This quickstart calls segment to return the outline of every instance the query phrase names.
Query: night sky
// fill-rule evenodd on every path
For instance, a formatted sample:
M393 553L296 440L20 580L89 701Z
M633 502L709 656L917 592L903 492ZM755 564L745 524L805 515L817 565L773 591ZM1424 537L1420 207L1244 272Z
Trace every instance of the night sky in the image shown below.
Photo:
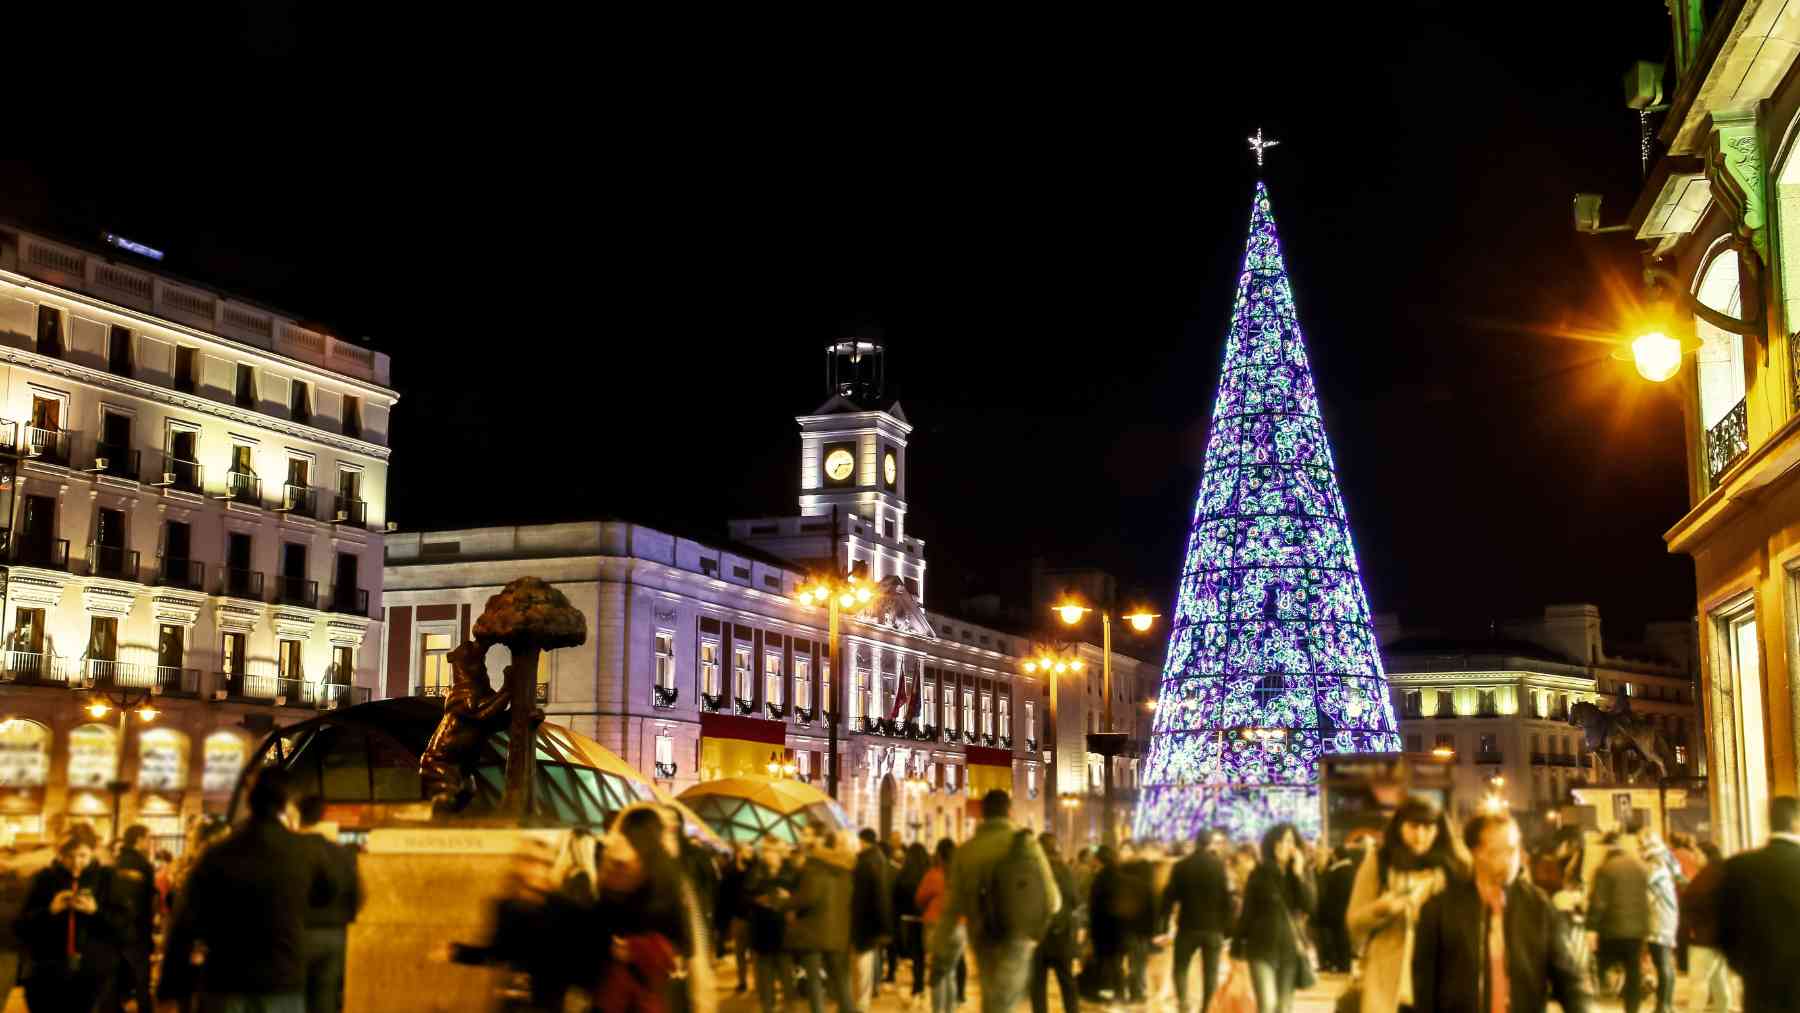
M391 354L398 388L390 512L405 529L613 515L722 537L725 518L792 512L797 481L796 415L824 400L823 345L851 328L877 328L890 348L890 386L912 421L910 530L929 542L928 604L951 612L970 593L1024 596L1027 561L1102 566L1168 612L1180 563L1256 170L1242 140L1258 126L1280 141L1266 170L1373 606L1418 621L1480 626L1557 601L1595 601L1619 640L1644 620L1692 614L1692 566L1660 541L1686 508L1679 409L1670 390L1648 386L1602 346L1556 335L1612 326L1610 288L1631 287L1632 241L1575 236L1568 211L1575 190L1604 191L1608 223L1624 216L1638 181L1635 117L1623 107L1619 81L1630 60L1666 58L1662 4L1586 2L1531 20L1531 8L1460 3L1363 5L1325 16L1300 3L1182 22L934 20L892 8L876 23L826 19L640 24L507 23L501 8L475 22L379 23L365 9L273 4L179 14L161 8L91 44L155 73L140 117L80 142L43 145L59 158L0 164L0 215L86 239L107 228L170 251L165 267L252 295ZM71 121L120 114L117 103L61 109Z

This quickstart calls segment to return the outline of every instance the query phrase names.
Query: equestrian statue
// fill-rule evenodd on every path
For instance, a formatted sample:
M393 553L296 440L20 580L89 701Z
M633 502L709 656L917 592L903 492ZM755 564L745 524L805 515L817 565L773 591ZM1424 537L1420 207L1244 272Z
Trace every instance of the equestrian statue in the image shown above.
M1672 752L1663 734L1650 719L1631 712L1629 697L1621 695L1614 710L1604 710L1592 703L1582 702L1570 708L1569 723L1583 730L1585 751L1594 758L1596 773L1623 784L1639 783L1654 767L1656 782L1666 779L1673 764ZM1624 767L1624 759L1634 753L1639 760L1628 773Z

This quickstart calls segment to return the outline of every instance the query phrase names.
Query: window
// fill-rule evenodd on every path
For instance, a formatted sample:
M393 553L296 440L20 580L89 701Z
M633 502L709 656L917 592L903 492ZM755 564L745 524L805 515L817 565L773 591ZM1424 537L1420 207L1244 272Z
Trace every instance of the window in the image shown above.
M255 408L257 404L257 397L254 368L248 364L240 363L236 365L234 402L237 406L245 408Z
M1038 797L1037 780L1037 770L1035 766L1028 766L1026 771L1027 775L1027 791L1028 797L1034 799Z
M1530 749L1534 756L1540 753L1540 736L1534 732L1530 738Z
M704 639L700 642L699 653L699 664L701 692L708 696L719 696L722 692L720 677L719 643L715 640Z
M1435 744L1434 748L1441 748L1454 750L1455 746L1453 736L1448 734L1438 734L1435 739Z
M953 733L957 732L959 727L956 717L956 709L955 692L953 688L947 686L944 691L943 704L943 729Z
M302 642L294 639L281 639L278 644L278 653L279 677L299 681L304 678L302 662Z
M159 623L158 638L157 663L160 668L177 669L183 668L185 631L180 625Z
M451 635L446 633L423 633L419 639L420 673L419 685L420 695L430 697L446 695L453 682L453 674L447 659L448 653L452 650Z
M658 764L667 766L674 764L673 743L672 736L666 731L659 731L655 738L655 759Z
M308 386L304 381L292 380L290 384L290 416L293 421L310 424L312 414L310 392Z
M1719 747L1722 770L1718 772L1731 788L1719 792L1720 816L1728 835L1720 843L1727 847L1751 847L1766 836L1770 786L1764 730L1764 703L1760 666L1760 644L1753 599L1747 599L1714 619L1723 656L1720 667L1728 677L1728 685L1720 686L1717 678L1713 683L1715 701L1711 708L1717 726L1710 737ZM1735 800L1737 813L1730 811Z
M108 343L108 371L114 374L129 377L133 375L132 334L128 328L117 325L112 325L109 332Z
M1489 734L1484 734L1479 736L1479 745L1478 752L1485 757L1493 755L1496 751L1496 736Z
M851 692L849 719L853 726L861 719L868 691L869 673L865 670L858 669L854 674Z
M44 648L44 627L45 613L43 609L31 608L17 608L15 615L15 626L10 645L12 650L41 654Z
M977 729L976 716L975 691L967 688L963 693L963 726L967 732L973 732Z
M345 395L343 399L343 433L348 436L361 437L362 433L362 416L359 396Z
M1687 747L1683 745L1674 746L1675 761L1677 765L1685 766L1687 763Z
M782 674L782 653L768 650L765 654L765 702L779 708L784 702Z
M332 647L332 659L327 681L340 685L351 685L354 680L354 648L344 645Z
M835 707L835 700L833 696L831 662L830 657L821 657L820 662L821 709L823 713L829 714L833 712Z
M1011 737L1010 706L1009 697L1001 696L998 700L998 727L1000 736Z
M37 350L39 354L61 358L64 349L62 318L61 311L55 308L39 305L37 313Z
M173 379L175 390L192 394L197 390L198 380L197 357L196 349L188 346L178 346L175 355L175 373Z
M117 619L112 617L97 617L90 618L90 634L84 657L92 661L112 662L117 659Z
M796 755L798 777L803 781L810 781L812 774L812 760L813 750L801 750Z
M980 707L981 731L983 735L992 736L994 731L993 697L988 693L981 693L980 698Z
M1027 699L1024 703L1024 737L1034 742L1038 739L1035 717L1035 702Z
M1737 455L1721 456L1728 449L1722 442L1715 446L1715 436L1722 422L1742 404L1745 396L1744 337L1720 329L1696 317L1695 333L1702 343L1696 354L1696 362L1700 417L1712 478ZM1734 317L1741 315L1738 254L1733 250L1726 250L1713 258L1705 269L1695 295L1704 305ZM1735 424L1740 441L1743 425L1742 412L1738 412Z
M1402 692L1402 708L1404 716L1413 717L1421 717L1421 692L1416 690L1407 690Z
M747 646L734 646L734 692L738 698L747 701L753 699L754 692L751 649Z
M674 635L672 631L658 630L655 634L655 686L667 690L674 690L676 682L674 659Z
M1435 714L1441 717L1455 716L1455 709L1452 692L1448 690L1437 690L1436 695L1437 703Z
M920 714L922 723L929 726L937 719L937 693L935 676L928 681L922 682L921 693L921 703Z
M796 655L793 662L794 697L795 705L803 709L811 710L814 706L811 682L811 658L806 656Z

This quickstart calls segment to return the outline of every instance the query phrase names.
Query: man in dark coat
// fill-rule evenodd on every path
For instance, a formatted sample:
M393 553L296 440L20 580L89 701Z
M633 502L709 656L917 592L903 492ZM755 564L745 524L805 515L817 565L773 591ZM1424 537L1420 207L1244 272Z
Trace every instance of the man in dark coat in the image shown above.
M1591 1007L1583 976L1568 948L1558 943L1554 910L1544 893L1520 875L1522 844L1518 826L1508 815L1485 813L1469 821L1464 836L1474 862L1473 880L1454 880L1422 907L1416 931L1413 962L1413 1009L1443 1013L1487 1013L1497 1007L1521 1013L1542 1013L1552 993L1566 1013L1588 1013Z
M859 1004L865 1007L872 1002L877 991L880 972L879 948L891 944L894 933L894 916L892 898L892 867L873 830L865 828L859 834L861 846L856 858L851 899L850 943L854 953L854 973Z
M1079 1013L1079 998L1074 981L1072 961L1076 954L1076 910L1078 903L1072 872L1060 858L1055 837L1045 832L1039 840L1061 898L1060 906L1044 938L1036 948L1031 969L1030 994L1033 1013L1048 1013L1047 974L1055 973L1066 1013Z
M1350 972L1353 954L1346 926L1346 915L1357 872L1363 856L1361 842L1366 838L1358 837L1356 846L1342 845L1334 852L1332 861L1320 877L1318 910L1315 930L1318 941L1320 962L1325 971Z
M311 850L331 881L331 898L326 903L309 906L305 919L306 985L306 1006L308 1013L338 1013L342 1008L348 925L359 914L362 898L356 851L322 834L324 803L321 797L314 795L303 800L299 806L300 843Z
M148 829L139 823L126 828L121 840L120 853L113 866L113 896L118 905L119 945L120 962L108 997L102 1000L102 1009L118 1009L126 998L134 998L140 1010L152 1010L154 1006L150 983L155 916L159 904L155 883L155 869L149 859L150 841Z
M190 872L171 921L159 985L159 996L178 999L201 993L203 1009L302 1010L306 985L305 923L309 907L330 903L333 896L332 877L316 851L283 823L293 819L286 774L278 768L266 768L249 792L250 819L204 853ZM193 959L197 944L205 946L205 962L197 974Z
M84 823L69 831L58 849L56 860L33 876L14 928L23 946L21 975L27 1007L32 1010L93 1010L118 967L119 906L113 899L114 871L93 861L96 838Z
M772 836L765 838L755 859L741 875L738 890L741 916L746 926L744 934L748 950L753 954L756 969L755 984L762 1013L775 1013L791 1000L794 982L792 963L784 952L784 911L795 886L795 878L784 865L781 842Z
M1794 930L1800 915L1800 800L1792 796L1776 796L1770 804L1770 841L1762 848L1738 854L1727 860L1718 895L1718 941L1732 968L1743 978L1745 1010L1800 1011L1800 932Z
M859 1008L853 998L847 949L851 934L851 903L856 855L839 845L836 833L828 833L816 840L808 833L793 895L787 901L789 917L785 927L784 946L802 963L806 976L807 997L812 1013L823 1013L825 987L830 986L840 1013L848 1013Z
M1642 994L1641 956L1650 930L1649 869L1636 856L1619 833L1615 831L1606 835L1603 843L1610 849L1594 876L1594 886L1586 921L1590 931L1598 935L1597 970L1603 978L1612 966L1621 965L1624 971L1623 1004L1624 1013L1636 1013Z
M1222 861L1210 848L1197 848L1194 852L1175 864L1161 899L1161 914L1165 920L1177 912L1172 971L1179 1010L1184 1013L1190 1009L1188 995L1188 967L1196 951L1201 955L1203 989L1200 1010L1208 1009L1217 986L1217 976L1223 941L1233 924L1233 903L1229 881Z

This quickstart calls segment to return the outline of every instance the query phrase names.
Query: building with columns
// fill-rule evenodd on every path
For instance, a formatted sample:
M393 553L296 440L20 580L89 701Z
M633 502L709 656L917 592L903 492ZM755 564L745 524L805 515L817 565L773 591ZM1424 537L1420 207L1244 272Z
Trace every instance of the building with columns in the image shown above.
M839 730L840 800L854 822L920 840L965 834L972 800L984 787L1004 782L1016 797L1015 814L1032 825L1095 829L1101 778L1083 738L1101 712L1099 648L1075 638L1048 640L926 607L926 545L907 530L906 474L911 426L899 404L882 399L882 346L855 339L828 348L830 388L825 404L797 419L800 435L798 514L730 521L716 538L622 520L389 534L384 575L383 696L439 693L450 678L444 655L467 635L472 618L507 581L532 574L553 583L591 622L587 644L546 654L538 678L549 717L601 742L671 791L734 773L762 772L769 757L792 762L796 776L824 787L830 754L826 704L835 689L845 697ZM827 609L802 600L799 592L820 574L863 573L876 593L843 616L839 673L829 655ZM1157 667L1115 652L1115 724L1147 732L1145 702L1154 699ZM1128 813L1136 760L1115 760L1120 814ZM1059 678L1060 727L1053 737L1046 678ZM1065 670L1043 672L1026 662L1053 651ZM1077 796L1073 809L1057 804L1060 792Z
M366 698L378 674L379 602L391 390L387 356L344 341L268 307L169 275L129 246L88 248L0 227L0 504L5 573L0 613L0 839L47 839L81 819L109 837L122 823L144 822L163 843L176 847L187 817L224 809L248 750L270 729L316 711Z

